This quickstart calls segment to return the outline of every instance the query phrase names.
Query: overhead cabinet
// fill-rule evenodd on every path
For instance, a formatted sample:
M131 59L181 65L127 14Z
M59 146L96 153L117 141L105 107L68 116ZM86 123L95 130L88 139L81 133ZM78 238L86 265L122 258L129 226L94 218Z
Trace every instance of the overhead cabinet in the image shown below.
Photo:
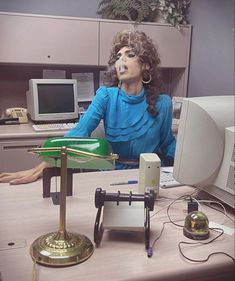
M68 17L60 17L20 14L8 14L0 13L0 37L1 41L0 50L0 62L17 63L38 63L82 65L106 66L108 60L113 36L119 31L127 29L131 30L135 29L143 31L151 37L158 48L161 58L161 67L187 67L189 62L191 30L191 26L182 26L180 30L166 24L146 23L136 25L125 21L112 21L93 19L87 19Z
M178 30L172 26L154 23L145 23L138 25L128 24L123 22L119 22L100 22L100 44L99 65L106 65L108 60L109 55L113 36L118 32L122 30L133 30L135 29L144 32L152 38L154 42L158 49L160 55L161 61L161 67L168 68L187 68L189 63L190 46L191 30L191 26L182 27Z
M137 24L127 21L79 18L73 17L65 17L25 14L7 13L1 12L0 15L0 69L1 72L1 64L15 65L14 64L48 65L90 67L104 69L108 62L113 37L119 31L127 29L143 31L152 38L158 49L160 56L161 62L160 66L164 73L164 77L166 84L165 90L172 96L187 96L188 75L191 37L191 25L181 26L180 31L168 24L148 23ZM25 80L30 79L27 76Z
M96 21L82 20L75 18L54 17L33 15L9 14L0 14L0 62L9 63L51 64L82 65L98 65L98 44L99 40L98 36L99 23Z

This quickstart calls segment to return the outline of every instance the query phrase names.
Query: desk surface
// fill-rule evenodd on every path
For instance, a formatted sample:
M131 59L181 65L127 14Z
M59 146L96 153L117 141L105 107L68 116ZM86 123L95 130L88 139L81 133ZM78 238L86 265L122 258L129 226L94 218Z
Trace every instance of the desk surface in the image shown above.
M212 256L207 263L195 263L187 261L181 257L178 248L178 241L193 241L183 236L183 229L167 223L162 235L155 245L153 256L148 259L144 246L144 237L142 232L125 233L105 231L99 248L95 248L93 255L85 262L74 266L62 268L53 268L36 265L38 281L57 281L94 280L98 281L145 280L233 280L234 274L233 261L225 255L218 255ZM19 243L20 248L9 248L0 252L0 269L2 281L28 281L32 280L33 263L29 254L29 248L32 242L40 236L49 232L58 230L59 220L59 206L52 204L51 198L42 199L42 180L30 184L19 186L10 186L6 184L0 184L0 248L11 241ZM131 190L137 194L137 185L110 186L110 183L133 179L138 179L138 170L133 170L97 172L74 174L73 197L67 197L67 231L81 233L93 240L93 229L97 210L94 205L94 199L95 189L99 187L109 192L121 191L127 193ZM216 251L222 251L234 256L234 235L225 234L213 243L208 245L190 247L186 252L192 259L205 259L209 253ZM162 228L163 222L168 221L165 208L172 200L163 199L155 205L155 209L151 214L161 209L151 220L151 242L158 236ZM160 188L160 197L176 198L184 194L189 194L194 190L190 187L180 187L164 190ZM173 220L184 219L186 212L186 202L179 202L171 206L170 214ZM210 220L221 224L224 220L224 215L207 207L202 208ZM227 218L224 225L233 228L233 223Z
M60 137L64 135L66 131L67 130L49 131L35 131L32 126L32 122L31 124L30 122L26 124L10 125L1 125L0 128L0 141L12 140L11 141L18 139L27 139L44 138L42 139L53 137ZM92 132L92 136L95 137L103 137L103 124L101 121L100 123L96 129Z
M61 130L57 131L43 131L37 132L32 128L32 124L30 123L26 123L28 124L10 125L1 125L0 128L0 142L1 140L5 140L32 138L44 138L55 137L59 137L64 135L66 131ZM95 137L102 137L103 135L103 126L102 121L92 134ZM178 126L174 125L173 124L172 128L173 134L177 134Z
M1 130L0 136L0 140L11 139L32 138L45 138L58 136L63 136L65 132L66 131L51 131L37 132L32 128L32 124L30 123L26 123L28 124L7 125L2 125L0 126Z

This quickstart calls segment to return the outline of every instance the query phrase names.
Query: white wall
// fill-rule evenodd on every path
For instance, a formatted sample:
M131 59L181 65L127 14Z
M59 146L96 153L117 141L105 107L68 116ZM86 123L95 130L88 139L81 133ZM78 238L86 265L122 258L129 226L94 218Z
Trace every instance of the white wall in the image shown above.
M188 96L221 95L234 94L234 22L234 0L192 0L191 5L191 9L190 22L193 26L191 52L188 92Z

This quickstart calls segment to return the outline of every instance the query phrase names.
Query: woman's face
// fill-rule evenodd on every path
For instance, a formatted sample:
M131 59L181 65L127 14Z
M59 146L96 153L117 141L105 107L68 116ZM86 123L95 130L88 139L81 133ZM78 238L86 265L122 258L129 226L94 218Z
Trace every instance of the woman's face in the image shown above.
M117 54L117 59L115 63L115 66L118 78L122 83L138 83L143 80L142 79L142 70L143 66L142 65L139 61L137 56L134 50L129 47L122 47Z

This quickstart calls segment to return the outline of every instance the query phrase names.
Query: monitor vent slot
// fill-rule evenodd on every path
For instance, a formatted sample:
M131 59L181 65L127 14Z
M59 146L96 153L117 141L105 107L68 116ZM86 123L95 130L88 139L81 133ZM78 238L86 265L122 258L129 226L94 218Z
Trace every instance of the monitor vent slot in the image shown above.
M235 143L234 145L232 155L231 161L234 163L235 161Z
M227 185L226 183L227 188L231 189L231 190L235 191L235 167L231 165L229 169L228 177L227 180Z

